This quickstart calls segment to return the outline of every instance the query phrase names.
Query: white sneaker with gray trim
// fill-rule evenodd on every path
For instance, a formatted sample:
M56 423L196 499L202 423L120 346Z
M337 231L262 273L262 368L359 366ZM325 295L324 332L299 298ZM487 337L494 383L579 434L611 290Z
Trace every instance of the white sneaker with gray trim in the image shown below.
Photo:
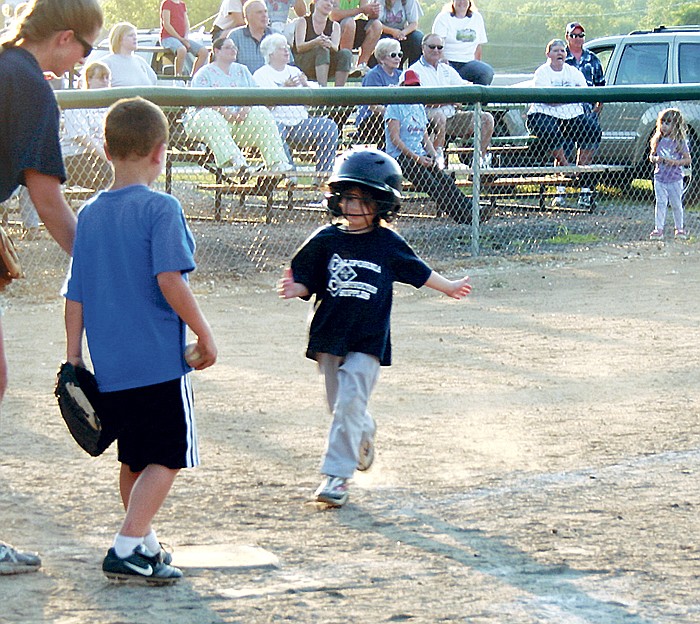
M347 502L349 495L347 479L345 478L328 475L322 482L315 492L316 501L321 502L333 507L340 507Z
M18 550L12 546L0 541L0 575L8 575L25 573L37 571L41 566L41 560L37 553L26 553Z

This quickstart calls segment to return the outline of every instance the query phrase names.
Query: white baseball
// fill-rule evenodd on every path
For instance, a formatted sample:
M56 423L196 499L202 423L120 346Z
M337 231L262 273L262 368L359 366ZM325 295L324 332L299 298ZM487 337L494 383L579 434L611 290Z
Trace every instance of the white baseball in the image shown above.
M187 363L192 366L202 357L200 353L197 349L197 344L198 343L194 342L187 345L184 353L184 357Z

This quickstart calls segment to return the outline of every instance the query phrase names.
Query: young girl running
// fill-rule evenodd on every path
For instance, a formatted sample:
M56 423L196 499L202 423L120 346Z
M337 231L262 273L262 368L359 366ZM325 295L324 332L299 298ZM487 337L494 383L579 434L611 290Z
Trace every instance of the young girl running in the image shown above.
M690 165L691 161L688 144L686 139L685 124L682 114L678 109L670 108L661 111L658 115L655 132L650 141L650 161L655 164L654 177L655 203L655 228L650 235L650 239L655 240L663 239L665 222L668 204L672 207L675 229L675 238L685 240L688 234L684 226L684 214L682 202L683 184L682 167Z

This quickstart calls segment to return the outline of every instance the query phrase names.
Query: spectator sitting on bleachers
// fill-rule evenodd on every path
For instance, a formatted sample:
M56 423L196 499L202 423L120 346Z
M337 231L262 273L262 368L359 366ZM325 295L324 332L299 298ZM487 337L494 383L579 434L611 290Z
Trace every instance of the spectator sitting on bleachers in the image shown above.
M421 42L424 34L418 30L418 20L424 14L417 0L378 0L380 7L379 20L382 24L382 37L391 37L400 42L402 51L409 65L417 61L421 54Z
M317 159L316 171L331 172L338 147L338 126L330 118L309 116L307 109L302 105L279 105L272 107L273 116L276 120L282 136L290 146L315 150ZM286 38L282 34L276 33L268 36L262 41L260 49L267 63L254 73L253 77L260 87L266 88L301 87L309 87L306 76L299 68L289 65L290 51Z
M458 223L472 223L472 205L471 198L462 193L452 178L436 166L436 153L428 133L428 119L424 105L419 103L411 104L389 104L385 110L387 153L396 159L400 166L405 179L409 180L416 190L428 194L438 207L446 212ZM420 86L420 79L414 70L407 70L402 77L401 86Z
M374 54L378 64L365 74L362 81L362 87L385 87L398 85L401 73L398 68L401 62L403 55L398 41L391 38L384 38L377 43ZM379 149L384 150L384 115L386 106L381 104L360 105L356 118L357 134L356 143L365 144L375 144Z
M533 102L528 111L526 124L529 132L539 138L553 157L555 165L564 166L569 164L564 149L565 141L570 140L578 147L577 164L589 164L601 141L601 128L592 117L586 115L584 107L581 103L551 103ZM565 63L566 55L566 43L560 39L553 39L546 45L546 55L548 60L535 71L533 81L535 87L588 87L586 79L579 69ZM582 187L578 203L583 207L590 207L591 199L591 191L589 187ZM562 192L559 188L558 195L554 200L554 205L561 205L566 202Z
M295 26L297 19L306 16L307 10L304 0L265 0L268 12L269 20L269 25L273 32L284 34L291 46L293 42ZM296 19L289 21L289 12L293 8Z
M382 33L382 23L377 19L379 16L380 6L377 0L334 0L333 10L330 15L332 19L340 23L341 33L339 48L351 50L359 49L357 64L351 75L363 76L369 69L368 64Z
M213 24L211 32L212 43L220 38L227 37L234 28L245 25L241 0L222 0L219 12Z
M296 21L293 50L295 55L296 65L309 77L316 80L321 86L327 86L329 74L334 71L335 75L335 86L343 86L346 82L352 63L352 50L339 49L340 37L340 25L330 17L333 6L333 0L316 0L312 14Z
M184 120L185 130L190 138L204 142L213 153L217 163L225 163L231 161L235 164L241 163L238 147L254 147L258 149L268 170L282 172L292 170L283 142L272 114L266 106L220 106L189 109ZM212 62L205 66L194 75L190 86L197 88L220 88L257 87L247 67L235 62L237 50L233 41L227 38L220 38L213 43Z
M110 54L100 60L111 69L111 85L115 87L130 86L148 86L157 84L157 77L155 72L142 57L136 54L138 47L137 30L133 24L126 22L121 22L114 25L110 31L109 40Z
M433 23L432 31L443 38L445 46L444 57L462 78L475 84L490 85L493 79L494 71L490 65L482 61L482 45L488 42L483 17L477 10L472 0L453 0L452 4L447 6L435 19Z
M98 191L107 188L111 184L113 177L112 167L104 150L104 132L103 123L107 108L86 108L84 109L68 109L63 112L63 129L61 144L67 176L66 185L88 188ZM82 89L105 89L111 86L110 68L103 62L95 61L85 67L81 85Z
M191 73L195 73L207 62L208 54L207 47L189 38L190 34L190 26L185 3L181 0L163 0L160 8L161 38L161 45L175 55L175 76L182 76L189 55L193 56L195 60Z
M420 59L409 67L419 75L422 86L461 86L467 84L472 84L462 79L456 70L443 60L444 38L434 33L429 33L423 39L422 47L423 53ZM455 137L468 138L473 135L474 119L473 113L468 111L458 111L455 104L427 104L427 111L430 122L436 121L442 127L434 142L438 157L438 167L445 168L444 149L446 142ZM484 111L481 115L481 130L480 153L482 167L490 166L491 162L488 151L494 128L494 117L489 113Z
M269 19L268 10L264 0L247 0L243 6L243 10L246 26L235 28L231 31L229 37L236 45L238 52L238 62L246 66L252 74L266 63L260 50L260 44L265 37L273 33L268 24Z

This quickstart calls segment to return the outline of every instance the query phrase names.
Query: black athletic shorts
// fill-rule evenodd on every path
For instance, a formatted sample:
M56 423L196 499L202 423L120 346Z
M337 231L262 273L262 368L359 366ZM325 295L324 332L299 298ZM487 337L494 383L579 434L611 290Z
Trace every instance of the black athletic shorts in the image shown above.
M113 432L118 442L118 461L128 465L133 472L141 472L148 464L157 464L173 469L187 468L199 465L199 456L193 397L189 375L177 379L153 385L101 394L100 417L105 428Z

